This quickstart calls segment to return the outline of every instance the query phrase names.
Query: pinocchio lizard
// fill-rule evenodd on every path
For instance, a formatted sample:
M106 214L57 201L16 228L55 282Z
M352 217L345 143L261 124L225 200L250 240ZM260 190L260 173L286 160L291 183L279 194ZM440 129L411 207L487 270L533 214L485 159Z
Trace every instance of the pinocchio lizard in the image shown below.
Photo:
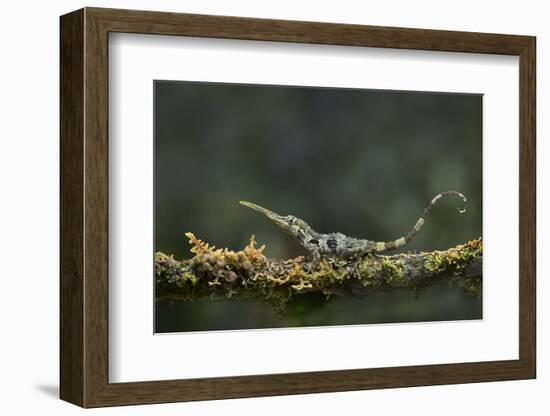
M438 194L431 201L413 227L406 235L393 241L381 242L355 238L347 236L341 233L320 233L314 230L303 220L291 215L283 216L253 203L241 200L240 203L261 213L267 217L283 230L295 238L301 246L305 248L313 257L313 263L317 264L322 256L332 256L348 258L359 257L371 253L378 253L397 248L406 244L416 235L423 225L427 216L437 201L446 196L456 196L462 198L465 207L456 209L460 213L464 213L466 209L467 198L462 193L454 191L447 191Z

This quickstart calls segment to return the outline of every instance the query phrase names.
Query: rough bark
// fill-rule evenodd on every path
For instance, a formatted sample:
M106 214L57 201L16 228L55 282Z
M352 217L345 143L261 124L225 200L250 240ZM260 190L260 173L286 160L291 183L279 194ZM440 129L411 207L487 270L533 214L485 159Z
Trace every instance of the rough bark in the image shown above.
M194 257L184 260L179 260L160 252L155 254L156 294L158 298L194 300L207 297L212 298L228 297L265 299L278 309L283 309L292 297L311 292L321 292L328 297L334 295L363 296L374 290L392 290L398 288L410 288L418 290L430 284L443 283L460 286L470 293L480 296L482 281L482 240L478 239L441 251L396 254L392 255L367 255L360 259L324 258L315 266L303 257L285 260L267 258L263 254L265 246L257 248L253 235L248 245L238 253L228 249L217 249L188 233Z

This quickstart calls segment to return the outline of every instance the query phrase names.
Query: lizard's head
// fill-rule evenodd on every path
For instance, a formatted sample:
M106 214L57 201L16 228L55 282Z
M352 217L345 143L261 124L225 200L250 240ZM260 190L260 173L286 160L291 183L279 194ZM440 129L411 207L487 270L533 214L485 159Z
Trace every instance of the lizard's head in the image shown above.
M308 232L310 228L308 224L304 221L291 215L282 216L274 212L264 208L256 204L250 202L244 201L240 201L240 205L241 204L261 213L267 217L278 226L286 232L296 238L299 238L299 236L304 234L304 232Z

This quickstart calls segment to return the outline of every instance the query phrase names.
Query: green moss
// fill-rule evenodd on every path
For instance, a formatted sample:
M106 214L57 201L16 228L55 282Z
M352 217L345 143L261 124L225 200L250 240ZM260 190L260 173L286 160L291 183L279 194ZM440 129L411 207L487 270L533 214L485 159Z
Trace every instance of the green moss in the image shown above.
M404 277L403 267L398 261L390 259L386 257L382 259L381 265L382 267L382 272L387 282L391 282L395 280L398 281L402 281Z
M472 240L465 244L446 251L435 251L430 253L426 253L426 260L424 264L424 268L431 273L440 273L444 271L449 271L454 274L458 274L463 271L465 267L469 265L474 260L482 256L482 240Z

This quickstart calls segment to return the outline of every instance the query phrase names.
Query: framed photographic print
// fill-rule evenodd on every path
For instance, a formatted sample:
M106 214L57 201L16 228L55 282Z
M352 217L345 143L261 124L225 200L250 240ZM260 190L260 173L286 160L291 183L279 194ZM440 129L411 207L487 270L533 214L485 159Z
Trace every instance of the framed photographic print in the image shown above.
M153 403L535 378L535 37L90 8L61 16L61 398L84 407Z

